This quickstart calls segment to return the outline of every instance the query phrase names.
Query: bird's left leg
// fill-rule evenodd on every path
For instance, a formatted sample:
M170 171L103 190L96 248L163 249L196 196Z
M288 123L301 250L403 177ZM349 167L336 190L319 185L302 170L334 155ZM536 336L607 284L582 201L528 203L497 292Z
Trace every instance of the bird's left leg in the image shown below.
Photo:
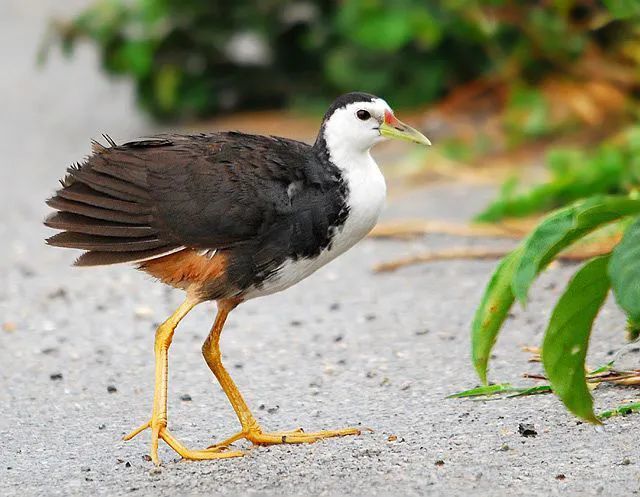
M167 427L167 401L168 379L168 350L171 344L174 332L178 324L199 301L187 298L183 304L163 323L157 328L155 340L155 379L154 398L151 419L124 437L124 440L129 440L148 428L152 430L151 451L151 459L155 464L159 464L158 451L158 444L160 439L164 440L171 447L183 458L197 460L242 456L242 452L213 452L209 450L190 450L178 441L169 431Z
M361 429L353 428L306 433L301 429L284 432L264 432L244 400L240 392L229 374L222 364L219 343L221 333L228 315L240 302L232 300L220 300L218 304L218 312L213 327L203 345L202 349L205 360L217 379L228 398L241 424L241 431L220 443L209 447L209 450L219 450L240 439L245 439L257 445L312 443L325 438L361 434Z

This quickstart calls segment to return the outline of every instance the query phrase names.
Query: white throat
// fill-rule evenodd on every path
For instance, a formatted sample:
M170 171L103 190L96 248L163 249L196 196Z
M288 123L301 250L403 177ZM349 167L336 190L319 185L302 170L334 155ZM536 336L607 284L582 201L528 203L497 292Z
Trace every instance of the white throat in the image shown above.
M336 132L330 132L325 129L325 140L327 149L331 162L336 166L344 173L352 169L363 168L373 168L379 171L377 164L373 159L370 153L370 148L360 149L355 147L350 143L346 141Z
M370 153L370 148L360 149L344 139L338 132L325 129L324 136L330 161L340 169L349 191L347 202L349 206L349 215L345 224L334 242L334 250L340 253L349 248L367 234L375 225L384 206L386 195L386 184L383 176L377 164Z

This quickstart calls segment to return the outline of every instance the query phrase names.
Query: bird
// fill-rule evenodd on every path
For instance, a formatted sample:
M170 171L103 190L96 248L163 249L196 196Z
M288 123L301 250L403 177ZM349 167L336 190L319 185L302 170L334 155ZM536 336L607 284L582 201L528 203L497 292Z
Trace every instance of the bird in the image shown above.
M255 135L232 131L195 134L161 134L118 145L105 134L106 146L94 140L90 156L68 168L60 188L46 202L53 210L43 223L59 232L46 239L48 245L83 250L74 266L129 264L167 285L184 291L184 301L156 330L154 343L155 365L154 395L150 418L123 438L128 441L149 428L151 432L151 460L159 465L158 447L161 439L185 460L205 460L238 457L245 453L231 444L243 439L255 445L311 443L325 438L360 434L358 427L308 433L301 429L281 432L265 432L222 363L219 340L230 312L243 302L287 289L315 272L358 242L374 227L386 201L385 180L369 149L388 137L430 146L430 141L420 132L397 119L386 100L361 91L340 95L327 109L313 145L281 137ZM222 442L203 449L189 449L169 431L167 411L168 353L177 325L197 304L215 300L218 309L211 329L202 347L202 354L237 415L241 430Z

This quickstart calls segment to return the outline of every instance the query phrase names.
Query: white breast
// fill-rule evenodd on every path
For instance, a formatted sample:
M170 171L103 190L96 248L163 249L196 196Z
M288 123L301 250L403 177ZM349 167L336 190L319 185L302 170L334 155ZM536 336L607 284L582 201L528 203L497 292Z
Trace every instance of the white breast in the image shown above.
M278 271L258 288L254 288L245 294L246 299L267 295L281 291L295 284L308 276L350 248L364 237L375 225L384 206L386 194L386 185L383 176L374 160L368 152L358 157L351 157L351 162L348 168L343 169L343 174L349 189L349 195L347 201L349 208L349 214L345 223L334 235L330 246L314 258L286 261Z

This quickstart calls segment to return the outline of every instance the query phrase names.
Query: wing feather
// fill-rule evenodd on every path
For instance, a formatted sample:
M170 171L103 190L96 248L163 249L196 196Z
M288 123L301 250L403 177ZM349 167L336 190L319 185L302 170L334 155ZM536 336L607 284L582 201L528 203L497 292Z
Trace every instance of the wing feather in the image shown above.
M143 251L162 247L166 247L168 243L159 239L155 236L139 238L135 238L104 236L94 235L72 232L62 232L50 237L46 240L49 245L86 250L93 250L111 252L128 252Z
M56 194L61 198L93 206L120 212L144 215L150 214L150 207L144 203L127 201L115 198L114 197L95 190L81 183L75 183L61 190Z
M98 219L71 213L58 211L49 215L45 221L45 225L51 228L73 232L113 237L133 237L133 238L157 235L157 231L153 228L149 226L117 223L108 221L103 221Z
M92 155L82 164L70 168L61 189L46 203L58 212L48 217L44 224L62 231L47 240L52 245L75 248L88 251L77 260L76 265L96 265L140 261L163 256L186 247L201 250L224 249L247 243L257 243L272 232L288 231L293 209L288 187L293 183L309 186L315 179L307 168L310 146L296 141L236 133L214 133L197 135L168 135L117 145L109 141L109 147L94 143Z

